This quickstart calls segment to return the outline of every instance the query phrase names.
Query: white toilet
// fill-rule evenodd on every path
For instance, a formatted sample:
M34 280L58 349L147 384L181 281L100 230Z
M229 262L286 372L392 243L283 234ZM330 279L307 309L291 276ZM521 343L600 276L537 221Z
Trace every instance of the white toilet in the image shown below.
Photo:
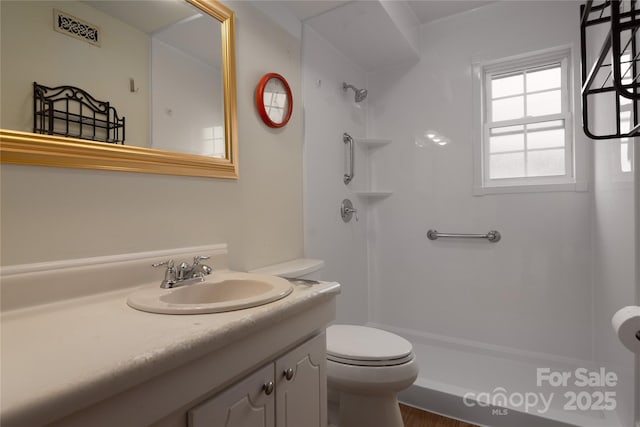
M418 366L409 341L392 333L378 329L362 326L336 324L327 328L327 377L329 400L329 425L344 427L403 427L396 393L409 387L418 376ZM320 271L324 265L323 260L299 259L254 270L255 273L313 280L320 280Z

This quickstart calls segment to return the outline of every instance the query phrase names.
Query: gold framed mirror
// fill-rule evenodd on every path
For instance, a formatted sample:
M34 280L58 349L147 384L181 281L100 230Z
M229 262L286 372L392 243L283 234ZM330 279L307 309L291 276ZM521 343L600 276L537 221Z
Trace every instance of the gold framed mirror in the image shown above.
M238 178L237 104L236 91L235 48L235 15L233 11L216 0L184 0L220 23L221 40L220 68L223 103L221 107L223 124L217 128L225 137L217 142L224 145L218 158L205 155L154 148L150 146L120 145L85 140L58 135L41 134L25 131L24 126L10 126L14 129L0 129L0 159L2 163L135 172L234 179ZM22 99L18 107L25 109L26 100ZM135 92L135 83L131 79L131 93ZM3 56L3 66L12 67ZM165 114L171 115L171 110L167 108Z

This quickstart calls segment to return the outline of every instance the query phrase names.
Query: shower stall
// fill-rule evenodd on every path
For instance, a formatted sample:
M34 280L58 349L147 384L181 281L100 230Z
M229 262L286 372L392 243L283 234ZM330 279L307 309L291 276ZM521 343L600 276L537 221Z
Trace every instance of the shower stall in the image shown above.
M305 110L304 174L305 256L325 260L324 277L342 283L337 318L339 323L368 324L402 335L413 343L420 367L420 378L400 399L411 405L487 426L639 426L638 358L622 346L611 326L611 317L620 307L639 304L640 183L637 170L640 154L637 139L592 141L580 129L580 10L578 2L491 2L476 8L396 32L408 45L404 61L394 56L403 49L388 47L390 35L380 26L380 12L397 17L385 2L352 2L303 22L303 99ZM477 165L473 154L479 137L473 123L480 111L474 96L474 64L559 47L569 50L569 79L575 186L481 194L473 187ZM385 138L390 144L355 144L353 159L357 173L348 184L344 184L345 131L354 138ZM489 230L499 231L500 240L427 238L428 230L486 236ZM340 201L350 198L360 220L345 223L340 216ZM593 124L606 120L607 113L596 104L590 112ZM376 60L367 61L357 43L359 36ZM366 88L368 96L358 103L358 88ZM584 376L611 381L584 383ZM347 44L336 38L342 34L351 40ZM353 84L353 96L344 82Z

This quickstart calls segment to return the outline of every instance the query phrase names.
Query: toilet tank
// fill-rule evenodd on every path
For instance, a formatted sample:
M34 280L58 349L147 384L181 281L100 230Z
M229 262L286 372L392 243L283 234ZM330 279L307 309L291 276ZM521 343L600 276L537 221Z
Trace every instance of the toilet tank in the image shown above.
M324 260L301 258L277 264L266 266L249 271L250 273L270 275L292 278L299 278L311 280L322 280L321 271L324 265Z

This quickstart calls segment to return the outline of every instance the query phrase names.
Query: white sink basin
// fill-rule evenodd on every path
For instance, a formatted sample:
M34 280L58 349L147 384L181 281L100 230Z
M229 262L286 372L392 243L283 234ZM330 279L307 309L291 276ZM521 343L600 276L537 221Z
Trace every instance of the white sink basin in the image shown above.
M246 273L228 272L214 272L203 282L170 289L163 289L158 285L137 290L128 297L127 304L133 308L143 311L164 314L200 314L230 311L248 308L269 303L283 298L292 292L294 286L288 281L279 277Z

